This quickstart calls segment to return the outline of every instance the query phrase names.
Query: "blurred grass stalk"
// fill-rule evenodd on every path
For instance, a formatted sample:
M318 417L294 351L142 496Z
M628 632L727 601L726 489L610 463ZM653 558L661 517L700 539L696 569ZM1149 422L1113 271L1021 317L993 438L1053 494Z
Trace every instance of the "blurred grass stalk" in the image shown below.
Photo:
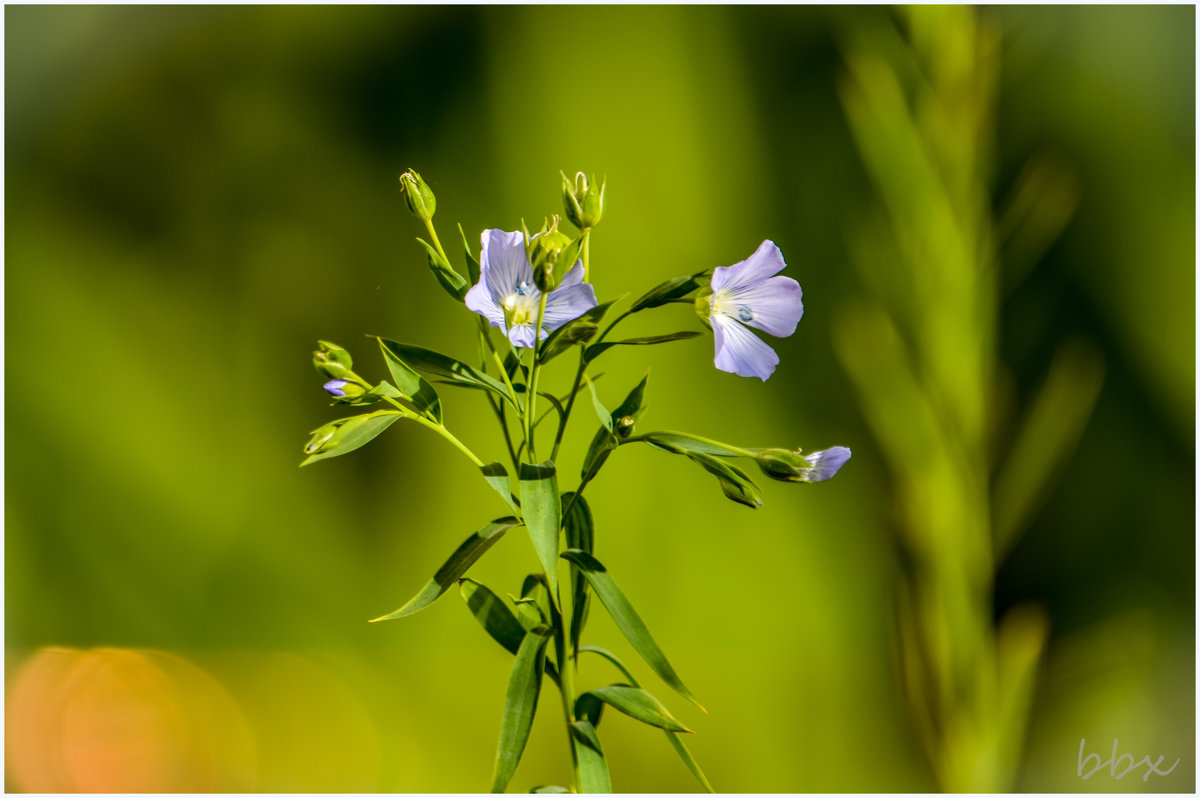
M1071 172L1051 158L1034 159L1017 180L999 218L992 212L993 110L1000 49L998 32L972 7L924 6L896 10L902 26L857 24L842 31L847 74L839 89L853 133L881 205L850 237L852 256L868 295L840 312L833 331L836 350L861 395L861 406L893 475L902 560L897 599L898 670L912 722L940 788L956 792L1003 792L1012 788L1020 759L1029 709L1050 623L1040 606L1016 606L994 623L993 582L999 564L1021 534L1086 424L1103 378L1103 359L1090 344L1067 341L1055 354L1043 386L1017 424L1009 415L1011 381L997 355L999 309L1005 292L1026 274L1071 217L1077 195Z

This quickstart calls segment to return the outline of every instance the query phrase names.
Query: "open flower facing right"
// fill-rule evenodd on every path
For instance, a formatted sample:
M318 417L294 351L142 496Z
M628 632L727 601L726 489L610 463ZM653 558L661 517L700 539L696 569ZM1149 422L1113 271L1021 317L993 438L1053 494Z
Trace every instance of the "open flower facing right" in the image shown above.
M714 332L715 352L714 364L717 368L741 376L758 377L764 381L773 373L780 359L773 349L742 325L749 325L777 337L786 337L792 335L803 313L802 290L797 281L789 277L775 276L786 267L781 251L772 241L767 240L747 259L728 267L716 267L712 277L708 319Z

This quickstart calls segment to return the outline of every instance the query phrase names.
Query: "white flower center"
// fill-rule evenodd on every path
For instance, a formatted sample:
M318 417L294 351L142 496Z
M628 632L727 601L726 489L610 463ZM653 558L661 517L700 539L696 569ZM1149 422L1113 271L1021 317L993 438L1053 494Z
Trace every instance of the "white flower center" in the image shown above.
M713 295L711 309L713 313L719 313L744 322L750 322L754 317L753 311L749 306L738 303L729 290L720 290Z
M503 306L509 321L509 328L520 326L536 324L539 304L539 297L531 293L532 287L523 282L516 289L514 293L508 295L503 302Z

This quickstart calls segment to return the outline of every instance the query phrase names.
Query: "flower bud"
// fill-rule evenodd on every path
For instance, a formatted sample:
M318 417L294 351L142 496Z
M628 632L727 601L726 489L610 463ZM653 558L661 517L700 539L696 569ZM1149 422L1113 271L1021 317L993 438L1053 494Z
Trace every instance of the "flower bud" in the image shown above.
M562 172L562 190L565 216L580 230L586 230L598 225L603 214L605 182L601 181L598 186L594 174L590 179L582 172L577 173L573 182Z
M565 273L573 264L566 262L572 258L570 250L573 250L571 238L557 230L558 216L549 230L534 237L530 243L530 261L533 271L534 281L541 292L548 294L558 288Z
M338 345L323 341L317 341L320 349L313 353L313 365L321 375L335 380L342 379L352 374L351 368L353 364L352 359L348 351Z
M343 420L339 420L322 426L313 432L310 440L304 449L305 453L311 455L331 450L337 446L340 441L333 440Z
M356 382L349 381L344 379L335 379L325 383L323 387L329 394L339 401L350 402L364 395L368 392L366 388Z
M797 482L807 481L804 477L805 472L810 470L809 463L798 453L784 449L774 448L760 451L756 456L757 463L764 474L773 479L782 481Z
M759 451L756 456L756 460L762 472L773 479L792 482L819 482L832 478L851 456L850 448L836 446L825 450L821 450L808 455L783 449L767 449Z
M433 192L421 177L415 170L410 169L399 178L403 189L406 202L411 212L425 222L429 222L435 214L436 202Z

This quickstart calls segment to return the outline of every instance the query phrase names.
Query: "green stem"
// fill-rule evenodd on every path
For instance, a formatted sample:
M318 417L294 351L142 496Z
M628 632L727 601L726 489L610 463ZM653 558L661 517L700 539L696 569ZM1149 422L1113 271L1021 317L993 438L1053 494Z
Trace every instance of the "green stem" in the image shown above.
M450 260L446 254L444 249L441 244L431 220L426 220L425 225L435 248L446 264L450 264Z
M534 343L532 347L531 369L525 405L526 448L531 463L536 461L536 452L533 434L533 423L536 413L537 386L540 369L540 364L538 359L539 337L542 327L547 299L547 294L543 291L540 296L538 314L534 334Z
M588 282L589 266L590 236L590 229L584 229L582 232L582 258L584 269L583 281Z
M571 725L575 719L573 712L575 697L574 681L576 664L575 659L568 653L566 639L568 618L570 617L571 607L562 603L561 593L559 599L561 609L555 633L556 658L559 666L560 686L566 729L572 764L574 782L572 788L578 790L580 786L580 775L578 758L575 747Z
M485 464L475 454L442 425L434 422L424 416L420 415L405 407L391 397L384 397L387 401L402 411L404 415L437 433L455 446L474 463L476 467L482 468Z
M580 360L566 408L560 421L556 434L551 456L551 460L557 461L558 452L564 435L566 426L579 392L583 375L586 369L585 352L585 347L580 347Z

